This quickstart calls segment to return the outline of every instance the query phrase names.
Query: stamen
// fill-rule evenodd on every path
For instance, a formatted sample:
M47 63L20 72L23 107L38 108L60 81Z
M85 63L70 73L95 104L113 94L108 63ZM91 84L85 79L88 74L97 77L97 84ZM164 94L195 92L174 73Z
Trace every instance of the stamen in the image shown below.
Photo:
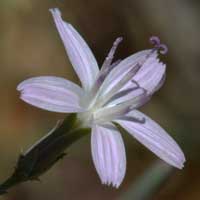
M168 52L168 47L164 44L160 44L160 48L159 46L160 50L160 53L164 55L165 54Z
M103 105L118 91L127 83L131 80L133 76L137 73L141 66L137 63L137 64L130 69L130 70L125 73L122 79L118 81L106 95L105 94L101 100L98 100L102 103L100 104Z
M112 69L116 66L121 62L121 59L119 59L117 60L111 64L110 69Z
M95 84L92 90L94 94L95 92L96 94L96 92L101 85L105 79L105 78L111 70L121 62L121 60L117 60L116 62L112 63L114 56L114 55L119 44L123 39L122 37L118 37L114 42L112 47L109 52L108 55L103 63L103 64L100 71L99 76L98 76Z
M131 112L130 111L139 107L142 105L143 105L143 103L147 101L148 98L149 100L149 96L147 96L147 95L144 91L140 90L138 90L137 93L138 94L128 100L124 101L123 102L118 104L113 107L118 110L120 107L120 109L123 108L125 109L123 111L127 112Z
M103 106L104 106L112 102L113 101L118 99L129 94L131 92L139 88L137 87L138 86L134 87L122 90L123 91L120 91L112 96Z
M151 36L149 40L151 44L155 46L159 46L160 45L160 41L159 37L155 36Z
M147 90L139 85L139 83L133 79L130 81L135 84L136 84L136 88L139 88L143 90L143 92L147 94Z
M128 121L135 122L142 124L144 124L146 120L144 117L138 118L140 117L135 116L131 116L125 115L126 116L121 116L116 119L124 120Z
M123 39L122 37L118 37L114 42L112 47L109 52L108 55L105 60L103 64L101 69L103 70L111 65L112 61L114 57L114 55L118 46L120 43L120 41L121 43Z
M129 106L125 106L121 104L122 105L119 105L111 107L105 107L100 110L97 112L96 112L94 117L95 119L98 123L107 122L117 118L121 118L119 117L123 116L129 112L130 112Z
M165 44L161 44L159 37L155 36L151 36L149 40L152 45L154 45L154 50L160 50L158 51L162 54L166 54L168 51L168 49L166 45Z

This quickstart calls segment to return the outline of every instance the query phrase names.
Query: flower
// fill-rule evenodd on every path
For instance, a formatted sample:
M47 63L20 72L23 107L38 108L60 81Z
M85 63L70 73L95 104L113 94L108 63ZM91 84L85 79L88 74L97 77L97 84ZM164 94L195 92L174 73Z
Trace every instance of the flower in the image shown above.
M21 99L34 106L50 111L65 113L78 113L77 117L82 127L91 127L91 147L94 164L102 183L110 185L111 183L114 187L118 188L124 178L126 169L126 157L124 144L120 133L118 129L119 126L124 129L145 146L164 161L173 166L181 169L185 160L184 154L174 140L159 125L137 109L148 101L154 92L156 92L162 85L165 79L165 72L166 68L165 64L161 63L158 58L159 51L163 54L167 52L167 47L160 43L159 38L154 36L150 38L150 42L154 45L154 48L138 52L128 57L121 61L112 62L116 48L123 38L117 38L112 47L101 68L99 69L95 58L92 52L84 40L74 28L69 24L62 20L61 12L56 8L50 10L59 33L70 60L76 73L80 80L82 87L70 81L63 78L51 76L44 76L31 78L26 80L19 84L17 88L21 93Z

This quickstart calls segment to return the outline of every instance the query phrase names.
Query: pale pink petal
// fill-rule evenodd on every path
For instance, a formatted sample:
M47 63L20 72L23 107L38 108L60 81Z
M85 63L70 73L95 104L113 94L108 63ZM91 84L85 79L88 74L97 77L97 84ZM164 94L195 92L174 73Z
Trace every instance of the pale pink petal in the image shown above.
M120 89L120 93L122 91L130 90L132 88L140 87L146 90L147 95L151 95L150 96L159 89L163 84L165 80L166 72L166 65L160 62L159 61L157 57L158 56L157 52L155 52L150 56L148 57L142 66L138 71L131 81L130 81ZM128 94L128 95L130 98L133 93L134 96L134 92ZM122 98L119 100L123 100L123 96Z
M50 111L65 113L77 112L81 112L84 110L80 107L79 102L80 98L82 93L83 93L82 89L77 85L69 81L62 78L45 76L43 77L37 77L28 79L19 84L17 88L20 92L21 93L20 98L26 102L34 106Z
M161 87L164 82L165 79L166 65L158 61L160 60L156 59L158 58L152 57L148 59L140 69L133 79L142 87L146 90L148 94L152 94L157 91Z
M114 121L116 122L122 126L128 132L140 142L154 153L159 157L169 164L173 166L181 169L184 165L185 159L184 155L182 151L178 145L172 138L172 137L168 135L164 129L159 126L159 125L144 114L140 112L135 110L136 111L132 111L125 116L124 119L116 120ZM131 118L133 118L133 120L127 119L129 118L127 117ZM142 119L140 120L134 120L135 119Z
M138 71L138 66L146 60L148 55L150 54L151 50L145 50L143 51L142 51L132 55L125 59L120 62L108 75L100 88L99 93L102 93L100 94L104 95L112 91L112 89L118 85L120 81L124 79L124 77L129 76L131 70L132 72L135 68L135 74L132 74L131 79L129 78L130 81ZM118 87L118 89L124 88L122 87L125 85L121 85L121 88ZM155 53L151 55L155 57ZM133 85L134 87L134 84Z
M33 85L37 86L38 84L40 85L49 86L47 85L52 85L56 86L60 88L66 88L72 91L78 95L80 97L82 97L84 93L83 89L81 87L74 83L64 78L53 76L37 76L39 77L35 77L27 79L23 81L17 86L17 90L20 91L31 85Z
M121 183L122 182L125 175L126 167L126 158L124 144L121 135L112 124L103 126L97 125L93 125L92 129L91 144L92 156L94 163L96 169L100 178L102 183L110 185L111 183L114 187L118 188Z
M81 82L83 87L85 90L89 90L92 86L93 85L99 71L97 63L95 58L92 52L84 40L76 30L69 24L62 20L60 10L56 8L54 9L50 9L50 13L51 12L58 31L63 42L66 50L68 54L70 60Z

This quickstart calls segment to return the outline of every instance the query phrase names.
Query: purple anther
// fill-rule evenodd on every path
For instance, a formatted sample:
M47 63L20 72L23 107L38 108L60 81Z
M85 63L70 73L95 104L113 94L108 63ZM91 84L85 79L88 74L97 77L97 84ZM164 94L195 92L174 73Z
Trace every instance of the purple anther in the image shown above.
M115 45L118 46L118 45L121 41L122 43L123 37L118 37L113 44L115 47Z
M149 40L152 45L154 45L154 47L157 51L158 49L161 54L166 54L168 51L168 49L166 45L165 44L161 44L160 41L159 37L155 36L151 36Z
M122 37L118 37L114 42L112 47L109 52L108 55L104 61L103 65L102 66L101 71L104 71L106 69L107 71L110 67L114 57L114 55L119 44L123 39Z
M156 47L160 45L160 41L159 37L155 36L151 36L149 40L151 44L155 46Z
M159 47L160 51L159 52L164 55L165 54L168 52L168 47L164 44L160 44Z

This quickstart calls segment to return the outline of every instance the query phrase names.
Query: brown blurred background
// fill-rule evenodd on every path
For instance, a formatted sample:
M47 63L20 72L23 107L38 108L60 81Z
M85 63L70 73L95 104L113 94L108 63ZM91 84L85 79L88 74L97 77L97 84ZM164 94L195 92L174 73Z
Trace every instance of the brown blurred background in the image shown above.
M148 38L152 35L158 35L163 42L167 44L169 49L167 56L162 56L162 60L167 63L167 78L163 87L142 110L163 126L176 140L180 145L185 153L187 161L183 171L175 170L172 176L168 177L149 199L162 200L180 199L185 200L200 200L200 108L199 104L200 98L200 42L199 38L200 32L200 2L196 0L176 0L172 1L160 0L51 0L0 0L0 89L1 93L0 104L0 180L2 181L10 175L15 165L18 155L51 129L58 119L62 119L64 115L48 112L29 106L20 100L16 87L18 83L27 78L42 75L52 75L65 77L74 81L78 81L69 62L62 44L48 9L52 7L59 7L63 14L64 19L74 25L86 40L92 49L100 65L116 37L123 36L124 40L118 50L116 57L123 58L135 52L149 47ZM49 200L57 199L62 200L99 200L103 199L110 200L117 199L126 192L151 165L157 158L150 152L128 135L124 135L127 153L127 171L125 179L122 185L118 190L101 185L91 159L89 136L83 139L72 146L69 150L69 155L57 164L41 178L41 183L36 182L26 183L14 188L6 195L0 198L7 200L41 200L45 198Z

